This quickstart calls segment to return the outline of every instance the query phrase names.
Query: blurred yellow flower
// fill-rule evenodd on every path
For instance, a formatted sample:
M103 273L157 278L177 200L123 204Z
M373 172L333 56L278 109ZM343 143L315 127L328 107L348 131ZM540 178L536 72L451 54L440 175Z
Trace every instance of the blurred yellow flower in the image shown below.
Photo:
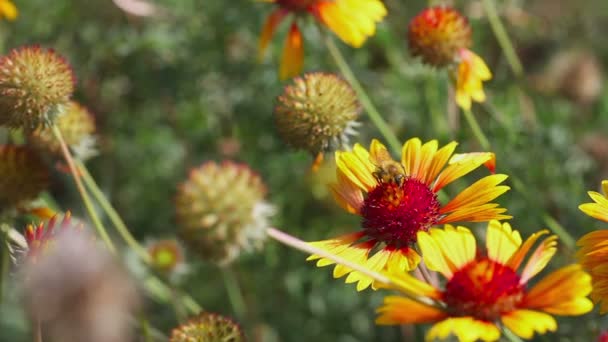
M389 296L384 299L384 305L377 310L380 315L376 323L385 325L423 323L435 323L426 336L427 341L447 338L453 334L460 341L497 341L500 337L499 326L503 325L521 338L530 339L535 335L557 330L557 322L551 314L571 316L584 314L592 310L594 304L586 297L591 291L591 277L576 264L561 268L553 272L528 289L529 280L543 270L556 251L557 237L552 235L543 240L525 262L526 256L540 237L549 233L546 229L531 235L523 244L520 234L507 223L492 221L488 225L486 239L486 253L477 252L475 238L468 228L446 225L445 229L432 228L427 232L418 232L418 244L428 268L442 274L446 280L445 286L440 288L417 279L406 273L390 275L410 297Z
M486 81L492 79L492 74L482 58L471 51L466 49L461 49L459 53L460 59L456 74L456 103L462 108L466 110L470 110L472 100L476 102L484 102L486 98L483 88L482 81Z
M387 13L386 9L380 0L260 0L260 1L273 3L278 6L268 17L263 27L259 42L260 59L262 57L279 23L287 16L291 14L294 16L283 50L279 73L280 79L286 79L297 75L302 71L304 53L302 34L297 22L305 15L312 15L318 22L327 27L346 43L354 47L360 47L367 38L375 34L375 25L384 18Z
M495 166L495 155L489 152L477 153L453 154L458 143L452 142L440 149L436 140L423 143L417 138L412 138L403 145L401 163L393 161L384 145L376 140L372 141L369 151L357 143L351 152L336 152L337 176L338 183L331 188L337 202L347 211L362 216L362 229L357 232L322 241L312 242L312 245L376 271L395 269L402 271L414 269L421 259L414 247L418 232L427 230L434 225L455 222L482 222L494 219L507 219L511 217L502 213L507 211L491 201L509 190L508 186L500 185L508 176L501 174L489 175L470 185L445 204L440 203L436 194L449 184L483 165L493 171ZM357 290L362 290L372 285L373 279L341 265L336 265L333 277L338 278L347 275L346 283L358 282ZM316 265L323 266L334 264L329 260L321 258ZM308 260L320 259L313 254Z
M596 302L600 303L600 312L603 314L608 312L608 273L604 270L608 269L608 230L598 230L584 235L576 244L581 247L577 253L577 258L584 268L591 274L593 283L593 290L590 297ZM588 215L601 221L608 222L608 199L605 194L608 194L608 180L603 180L602 185L604 195L594 191L588 192L589 196L593 199L594 203L581 204L578 208Z
M18 15L18 11L15 5L9 0L0 0L0 18L3 17L11 21L16 19Z

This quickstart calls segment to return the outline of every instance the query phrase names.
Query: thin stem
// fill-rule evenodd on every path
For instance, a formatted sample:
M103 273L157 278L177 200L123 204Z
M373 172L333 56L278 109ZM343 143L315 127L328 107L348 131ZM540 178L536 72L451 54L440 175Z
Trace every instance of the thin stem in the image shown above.
M502 331L503 329L503 335L511 342L524 342L521 338L516 335L510 330L507 328L503 326Z
M147 251L133 236L120 216L108 200L99 187L96 182L82 162L77 160L76 163L79 170L86 185L102 208L106 213L119 234L123 239L137 254L146 264L150 264L151 258Z
M496 38L503 51L512 71L518 78L523 77L524 71L522 64L517 54L503 24L498 16L494 0L483 0L482 2L491 27Z
M51 126L53 133L60 145L64 157L67 163L87 211L97 231L109 250L113 253L115 253L116 249L100 219L99 218L93 206L89 196L80 178L80 174L77 169L73 158L66 144L60 131L56 125L52 124Z
M490 145L489 141L483 132L477 120L470 109L463 109L463 113L466 120L472 130L474 135L484 150L490 150Z
M411 292L411 290L397 279L388 277L375 271L369 269L357 263L355 263L343 258L311 245L279 230L274 228L269 228L265 231L270 237L286 245L307 253L319 256L330 260L336 263L347 267L371 278L381 284L400 290L402 294L415 301L421 304L441 309L441 306L430 298L422 298L415 293Z
M9 248L8 234L2 229L0 233L2 236L2 240L0 241L2 250L1 249L2 256L1 254L0 267L0 305L3 301L4 297L4 291L5 281L7 278L9 270L10 255Z
M37 318L34 318L33 326L34 324L33 331L33 342L41 342L43 341L42 336L42 331L41 324L40 320L36 317Z
M244 298L240 287L237 279L234 273L230 268L226 267L222 267L221 270L225 287L228 295L229 300L237 318L243 320L245 317L246 306Z
M335 44L332 38L328 35L324 34L325 38L325 42L328 49L337 66L340 71L356 92L363 107L367 113L370 119L380 132L393 152L397 153L401 153L401 144L395 133L391 129L387 122L383 118L363 88L342 54L339 49Z
M150 276L144 281L144 285L148 292L154 295L158 299L164 302L171 302L172 296L172 289L163 282L158 278L154 276ZM180 298L185 307L193 314L198 314L203 310L201 306L190 296L186 294L179 293Z

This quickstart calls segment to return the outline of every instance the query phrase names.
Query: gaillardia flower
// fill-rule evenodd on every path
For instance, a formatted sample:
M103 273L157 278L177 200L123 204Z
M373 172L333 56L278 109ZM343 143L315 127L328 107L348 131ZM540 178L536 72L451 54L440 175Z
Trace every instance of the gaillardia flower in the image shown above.
M608 274L606 271L608 268L608 230L598 230L584 235L576 244L581 247L577 253L577 258L585 270L591 274L593 285L591 297L596 303L600 303L600 312L603 314L608 312ZM608 180L603 180L602 185L604 195L594 191L587 192L594 202L580 205L578 208L588 215L601 221L608 222L608 199L605 194L608 194Z
M278 8L270 14L265 23L259 41L260 56L262 56L270 41L277 27L284 18L291 14L294 18L291 25L284 45L279 74L281 79L286 79L297 75L301 72L304 54L302 34L297 22L307 15L312 15L318 22L327 27L346 43L354 47L360 47L367 38L375 34L375 26L377 22L381 21L387 12L381 0L259 0L274 3Z
M87 109L76 102L70 101L64 108L64 112L56 119L55 123L61 132L66 143L74 152L79 159L84 160L92 156L96 153L95 146L96 140L94 136L96 128L94 117ZM28 138L30 143L35 146L38 150L58 155L61 155L61 146L49 127L42 125L30 134Z
M408 40L411 53L415 56L419 56L424 63L438 67L445 67L449 69L451 77L456 81L456 101L458 105L466 110L470 109L472 101L481 102L485 101L485 94L483 89L482 82L491 79L492 75L489 69L483 60L469 49L472 43L471 36L471 28L466 18L456 10L446 6L436 6L424 10L415 17L409 24Z
M376 140L372 141L369 152L357 143L351 152L336 152L337 182L332 188L335 199L346 211L362 216L362 231L311 243L317 247L376 271L391 269L403 271L415 268L421 259L414 249L418 232L427 230L434 225L455 222L478 222L510 218L499 205L490 202L508 190L508 186L500 185L508 176L501 174L489 175L469 186L446 204L441 204L436 194L450 183L485 164L493 171L495 164L494 153L469 153L452 155L457 145L455 141L439 149L435 140L422 144L418 138L412 138L403 145L401 163L392 160L385 146ZM357 290L363 290L373 283L373 279L338 264L334 270L334 277L338 278L348 274L346 283L357 282ZM333 264L331 260L321 259L316 265L323 266ZM314 254L309 260L320 259Z
M9 207L16 207L26 201L35 199L38 195L48 187L50 183L50 175L46 165L37 153L33 149L26 146L14 145L0 145L0 210Z
M67 211L64 215L60 223L58 221L58 216L56 215L51 218L47 223L41 222L36 226L31 224L26 227L24 236L27 244L27 257L32 260L34 260L44 253L48 248L52 246L58 233L68 230L81 231L84 227L82 223L73 222L71 216L71 212Z
M335 75L326 73L314 72L293 79L293 83L286 86L282 95L277 98L277 104L274 111L276 126L283 140L292 147L305 150L315 156L320 153L332 151L345 146L348 142L348 137L355 134L356 120L359 115L361 108L355 93L348 83Z
M66 60L50 49L44 49L37 46L29 46L16 49L0 59L0 125L5 125L12 128L23 128L28 131L35 129L39 126L53 120L57 114L61 113L63 105L67 104L74 90L75 77L70 66Z
M173 330L169 342L217 342L221 341L230 342L240 342L245 341L245 337L239 325L230 319L226 317L210 313L203 313L198 316L189 320L187 323L181 325Z
M486 240L486 253L477 251L475 238L468 228L446 225L445 229L432 228L427 232L418 232L418 242L427 267L442 274L447 281L439 288L415 278L407 273L393 274L401 289L407 291L410 297L386 296L383 306L378 309L377 323L387 325L398 324L435 323L426 336L428 341L456 336L460 341L497 341L500 336L499 325L503 325L517 335L526 339L532 338L535 333L541 334L557 330L557 324L551 314L571 316L584 314L592 310L594 304L586 297L591 291L591 277L576 264L558 269L529 288L529 280L543 270L556 251L557 237L552 235L541 241L529 257L524 261L535 244L544 235L548 234L547 230L538 231L523 242L518 231L512 229L509 224L491 220L488 226Z
M189 248L204 259L222 265L228 264L238 257L243 251L249 251L261 247L266 237L265 230L269 225L269 220L274 212L274 207L265 201L266 188L260 176L246 165L227 161L220 164L213 162L207 162L200 166L191 170L188 179L179 186L176 198L176 208L177 220L180 226L179 235Z
M9 0L0 0L0 18L4 17L8 20L12 21L16 19L18 15L18 11L15 5Z
M182 249L179 243L175 240L171 239L163 240L156 241L150 244L147 249L151 259L151 265L162 273L169 274L177 270L183 262L184 258Z

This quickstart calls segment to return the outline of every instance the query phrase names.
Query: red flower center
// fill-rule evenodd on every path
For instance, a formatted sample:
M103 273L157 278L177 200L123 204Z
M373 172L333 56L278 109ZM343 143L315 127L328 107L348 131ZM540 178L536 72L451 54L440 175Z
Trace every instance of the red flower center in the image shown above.
M289 10L294 11L303 11L307 10L309 6L319 0L277 0L278 5Z
M443 296L443 300L447 305L452 314L459 316L471 316L481 320L493 321L500 318L501 314L515 310L522 299L525 288L520 283L521 277L511 268L485 257L481 259L473 261L455 273L447 283Z
M396 182L383 182L370 192L364 202L361 211L363 219L363 227L367 235L372 238L385 243L389 246L398 248L407 247L416 241L416 235L418 231L424 231L437 222L440 216L439 212L440 206L436 195L428 186L416 179L407 177L400 185Z

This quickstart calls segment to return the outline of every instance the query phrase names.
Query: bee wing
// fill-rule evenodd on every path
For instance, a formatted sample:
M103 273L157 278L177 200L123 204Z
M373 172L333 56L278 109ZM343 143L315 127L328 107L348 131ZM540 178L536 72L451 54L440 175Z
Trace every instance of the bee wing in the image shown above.
M378 144L374 145L373 143L371 150L370 148L370 160L373 164L377 166L381 166L384 162L389 161L393 161L393 160L385 146Z

